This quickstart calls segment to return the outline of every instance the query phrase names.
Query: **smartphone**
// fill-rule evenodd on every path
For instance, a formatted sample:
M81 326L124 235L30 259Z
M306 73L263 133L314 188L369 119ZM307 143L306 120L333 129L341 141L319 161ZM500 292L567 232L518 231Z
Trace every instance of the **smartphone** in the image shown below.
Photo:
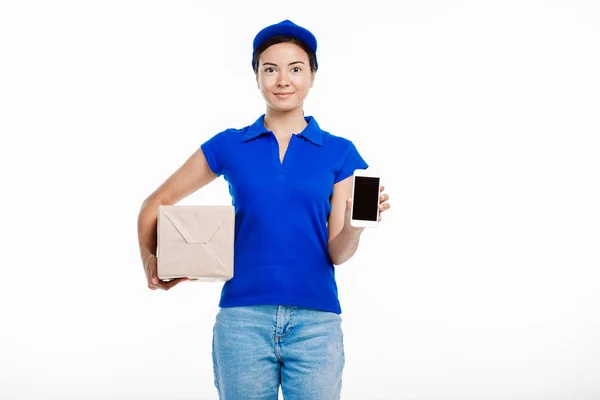
M379 205L381 173L377 170L372 170L356 169L353 174L353 185L351 215L351 225L355 227L362 227L369 228L376 227L378 223L379 213Z

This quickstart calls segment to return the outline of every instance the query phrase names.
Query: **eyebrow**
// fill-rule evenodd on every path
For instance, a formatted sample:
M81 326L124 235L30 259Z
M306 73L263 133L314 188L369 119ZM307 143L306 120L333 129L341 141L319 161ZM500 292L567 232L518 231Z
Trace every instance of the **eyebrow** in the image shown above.
M299 63L304 64L304 62L300 61L295 61L290 63L289 62L288 66L292 66L291 65ZM263 62L263 66L268 65L278 66L277 64L269 62L265 62L264 64Z

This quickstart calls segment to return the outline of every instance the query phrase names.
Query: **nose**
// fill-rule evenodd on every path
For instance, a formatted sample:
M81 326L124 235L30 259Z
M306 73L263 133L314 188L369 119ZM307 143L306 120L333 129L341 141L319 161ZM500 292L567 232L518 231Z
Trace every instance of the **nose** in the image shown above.
M285 71L281 71L278 75L277 85L280 86L289 86L289 80L286 72Z

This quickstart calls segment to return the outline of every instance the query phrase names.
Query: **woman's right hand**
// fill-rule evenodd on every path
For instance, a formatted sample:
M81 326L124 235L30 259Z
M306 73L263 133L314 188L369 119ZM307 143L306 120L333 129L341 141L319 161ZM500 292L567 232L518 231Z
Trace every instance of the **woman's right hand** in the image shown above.
M157 257L151 253L146 259L144 264L144 268L149 289L154 290L159 289L168 290L179 283L183 281L187 280L187 278L176 278L167 282L162 281L158 278L157 269Z

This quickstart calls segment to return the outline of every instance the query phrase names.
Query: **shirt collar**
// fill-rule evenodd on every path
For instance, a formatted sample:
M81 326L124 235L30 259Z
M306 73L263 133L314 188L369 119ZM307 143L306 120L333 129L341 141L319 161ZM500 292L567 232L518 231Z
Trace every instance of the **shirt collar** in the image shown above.
M302 132L301 132L296 136L302 137L314 144L319 146L323 146L323 133L313 116L305 116L304 119L308 124ZM263 114L251 125L247 129L242 136L241 141L246 142L269 132L271 132L264 126L264 120L265 114Z

